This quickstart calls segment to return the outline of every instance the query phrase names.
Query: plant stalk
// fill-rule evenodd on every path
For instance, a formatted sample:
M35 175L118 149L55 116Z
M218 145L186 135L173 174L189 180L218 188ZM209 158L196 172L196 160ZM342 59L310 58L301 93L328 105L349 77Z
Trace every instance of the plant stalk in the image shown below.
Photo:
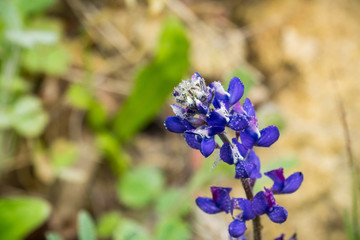
M261 232L262 227L261 225L260 216L256 216L252 221L253 225L253 232L254 240L260 240L262 239ZM241 178L241 182L246 195L247 199L251 201L253 198L254 197L252 189L248 178ZM223 142L224 143L230 143L232 147L232 144L225 134L223 133L218 134L218 135Z

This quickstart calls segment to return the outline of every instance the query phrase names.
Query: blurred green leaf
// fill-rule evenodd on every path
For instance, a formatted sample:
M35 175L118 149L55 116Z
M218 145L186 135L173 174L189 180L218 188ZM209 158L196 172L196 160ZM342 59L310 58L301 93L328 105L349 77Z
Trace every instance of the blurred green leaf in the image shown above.
M155 198L159 195L163 187L164 183L164 178L160 170L155 168L145 167L136 167L131 170L127 171L119 180L117 188L118 197L121 202L127 206L133 208L139 208L144 207L147 205Z
M169 240L167 239L176 240L183 240L190 239L191 235L191 233L189 227L184 221L179 218L168 218L170 219L165 219L157 226L156 233L156 239L159 240Z
M11 117L12 121L12 125L18 133L26 137L35 137L41 134L47 123L48 119L46 112L42 108L40 100L34 97L30 96L23 96L15 102L14 108L13 108Z
M26 0L11 0L15 3L22 14L25 15L42 12L48 8L56 2L56 0L30 0L32 1Z
M259 126L263 128L268 127L266 126L274 125L278 127L280 131L284 129L286 125L286 123L283 116L281 114L276 107L268 106L266 105L262 107L257 111L257 117L259 120Z
M130 157L123 151L122 147L118 141L116 137L109 132L107 131L103 131L105 132L101 132L97 133L96 138L96 142L97 146L105 157L114 173L117 175L121 175L128 167L130 163Z
M110 213L106 213L100 217L99 221L98 219L97 230L98 236L102 238L110 238L112 235L117 226L120 222L121 218L120 214L116 212L108 212Z
M78 216L78 234L79 240L96 240L96 234L95 225L91 217L88 212L84 211L81 211Z
M11 111L8 109L0 109L0 130L4 130L11 127L12 123L11 115Z
M128 140L138 131L146 125L155 115L169 96L174 86L176 86L188 69L189 63L189 42L186 35L185 30L181 23L175 19L168 19L164 24L159 40L155 59L148 65L139 71L135 78L135 85L132 93L126 101L120 111L115 118L114 125L116 132L121 140Z
M150 240L151 238L145 228L133 221L129 220L125 220L120 223L114 232L114 236L113 239L116 240Z
M84 110L87 110L91 104L94 100L93 99L92 93L83 85L77 84L72 84L68 89L66 95L66 99L73 107Z
M106 128L105 127L107 123L107 114L103 105L100 103L96 101L94 101L90 104L87 116L87 119L89 123L92 128L100 130L104 128Z
M46 240L63 240L63 238L59 235L55 233L51 232L47 232L46 235Z
M56 18L52 18L47 16L39 16L34 18L28 19L30 20L27 26L29 29L46 31L50 31L55 33L59 36L62 36L63 34L63 28L61 20Z
M24 52L23 61L23 66L29 71L33 73L45 73L50 75L54 75L56 76L64 74L67 70L70 63L70 55L66 47L60 44L54 45L36 45L32 48L28 49Z
M160 195L157 201L155 211L156 209L156 212L159 216L172 215L180 216L185 215L191 210L191 204L189 201L189 194L186 194L185 189L167 189L164 193ZM174 202L177 202L176 207L174 207Z
M60 172L62 170L71 166L75 163L78 156L78 152L76 146L72 143L63 139L58 139L51 145L50 154L51 164L53 168L54 168L56 172Z
M27 197L14 197L10 198L4 198L0 199L0 233L1 239L12 240L24 239L28 234L34 230L39 226L46 220L49 215L50 211L50 207L47 202L40 199L33 198Z

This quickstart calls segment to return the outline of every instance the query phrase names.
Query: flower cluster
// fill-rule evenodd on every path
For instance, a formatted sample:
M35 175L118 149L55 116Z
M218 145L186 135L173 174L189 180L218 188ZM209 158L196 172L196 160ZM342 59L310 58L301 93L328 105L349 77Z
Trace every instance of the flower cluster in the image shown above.
M260 130L253 105L248 97L241 105L240 101L244 92L244 86L238 77L233 77L226 92L220 82L214 82L207 86L204 79L196 72L190 80L183 80L174 90L173 95L178 105L173 104L172 109L176 116L170 116L165 121L165 127L171 132L183 134L185 140L189 146L200 151L205 157L210 156L216 148L220 150L220 159L224 162L235 167L235 178L242 180L243 184L248 184L251 192L247 194L249 199L230 197L231 188L219 187L211 187L212 198L200 197L196 199L196 203L200 209L209 214L224 212L231 215L233 219L228 228L230 236L237 239L245 239L244 234L246 230L246 221L252 220L259 216L266 214L274 223L283 223L287 218L288 214L286 209L275 202L274 194L287 194L295 192L300 186L303 180L302 172L297 172L285 178L282 168L263 173L273 181L272 187L259 192L253 197L252 189L256 179L261 178L260 161L254 150L254 147L269 147L279 139L279 129L275 126L269 126ZM226 128L234 130L234 136L230 141L227 136ZM220 137L222 143L214 141L216 135ZM295 235L290 239L296 239ZM239 211L240 215L234 213ZM283 235L278 238L283 239Z

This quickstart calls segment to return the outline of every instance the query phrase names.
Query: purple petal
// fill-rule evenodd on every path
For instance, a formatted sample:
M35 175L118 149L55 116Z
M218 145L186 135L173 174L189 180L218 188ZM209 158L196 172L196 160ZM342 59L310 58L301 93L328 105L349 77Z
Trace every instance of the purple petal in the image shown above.
M232 151L232 149L230 143L227 143L227 142L223 144L220 150L220 159L227 163L227 164L232 165L234 162Z
M202 78L201 75L197 72L195 72L192 76L192 80L196 80L198 78Z
M295 232L291 237L291 238L288 239L290 240L297 240L297 234Z
M248 153L248 149L242 144L240 144L236 138L233 138L232 141L234 145L235 146L236 146L240 153L242 157L245 157Z
M239 78L235 77L233 77L230 82L229 85L228 92L230 93L229 104L232 105L239 101L243 95L244 91L244 86L242 82L241 82Z
M191 148L198 149L200 150L201 146L202 139L199 135L190 133L186 133L185 131L184 136L184 137L187 143Z
M240 138L242 143L247 149L251 149L255 143L257 139L257 135L253 134L250 134L250 130L249 132L247 128L245 131L240 132Z
M212 111L207 119L207 121L208 125L213 126L225 126L227 122L225 118L218 113L214 111L213 112Z
M277 127L272 125L265 128L260 131L261 136L260 137L256 143L257 146L268 147L278 140L280 134L278 129Z
M176 133L182 133L186 131L187 129L183 121L179 117L171 116L169 118L168 116L166 120L165 121L165 126L167 130Z
M254 197L252 201L252 206L253 212L257 215L262 215L266 213L268 208L267 202L265 197L265 193L263 191L259 191Z
M276 223L282 223L286 221L288 214L287 210L285 208L278 205L275 205L272 210L268 213L270 220Z
M216 206L212 199L205 197L199 197L196 199L196 203L199 208L206 213L211 214L215 214L220 212L223 210Z
M250 116L254 117L256 116L255 114L255 110L252 103L251 102L249 98L246 98L243 105L243 108L249 117Z
M171 107L173 111L176 115L177 116L183 118L184 118L185 113L186 113L185 109L175 104L172 104Z
M272 170L268 172L263 173L268 177L273 180L274 183L271 189L276 192L281 192L284 187L285 183L285 178L283 172L283 168L279 168L279 169Z
M196 105L198 110L200 114L207 114L208 112L208 108L205 104L198 100L197 102L196 100Z
M240 115L245 114L244 110L240 103L241 102L239 102L235 103L232 107L232 109L231 114L232 114L236 113Z
M198 127L202 126L206 124L206 121L203 119L201 118L189 117L185 119L193 126L197 128Z
M209 138L204 138L201 143L201 147L200 150L203 156L206 157L210 156L213 152L215 148L215 141L213 137Z
M249 125L249 123L247 119L244 115L240 115L234 114L234 115L230 117L230 119L229 124L228 124L230 128L236 131L241 131L248 127Z
M284 240L284 234L282 234L277 238L273 240Z
M212 186L211 189L212 194L214 203L221 209L227 213L229 213L231 209L232 203L229 193L230 195L231 188L218 187Z
M235 219L234 221L229 224L228 230L231 237L237 238L244 234L244 233L246 230L247 229L245 223L242 221Z
M291 175L286 179L284 188L282 189L280 193L284 194L291 193L295 192L301 185L303 181L303 175L301 172L297 172Z
M251 149L246 159L246 160L249 164L248 163L249 168L247 170L248 173L250 178L254 178L256 179L261 178L260 167L260 162L259 158L256 154L254 150Z
M249 178L249 172L248 174L247 170L249 167L247 162L242 160L240 160L236 163L235 172L235 177L236 179L243 178Z
M209 136L213 136L217 134L222 133L225 129L225 127L223 126L212 126L208 127L208 134Z
M239 206L243 212L242 213L242 220L244 220L245 221L254 219L256 215L255 214L252 209L252 205L251 201L248 200L243 198L235 198L234 200L234 204L235 206Z

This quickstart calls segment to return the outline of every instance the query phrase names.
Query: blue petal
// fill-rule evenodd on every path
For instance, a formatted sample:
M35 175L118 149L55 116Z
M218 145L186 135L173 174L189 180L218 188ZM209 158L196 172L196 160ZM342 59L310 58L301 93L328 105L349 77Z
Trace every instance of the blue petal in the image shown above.
M252 201L252 206L253 212L257 215L262 215L266 213L268 208L268 206L266 200L265 194L263 191L259 191L254 197Z
M212 126L208 127L208 134L210 137L223 132L225 129L225 127L223 126Z
M248 121L244 115L242 115L234 114L234 115L230 117L230 119L229 124L228 124L230 128L236 131L241 131L248 127L249 125Z
M179 117L184 118L184 116L186 112L186 110L180 106L176 105L177 104L172 104L171 107L174 113Z
M171 116L165 120L165 126L167 130L176 133L182 133L186 131L187 129L185 125L183 119L182 121L179 117Z
M284 187L280 193L284 194L287 193L292 193L296 191L301 185L303 181L303 174L300 172L296 172L288 177L285 182L285 186Z
M252 209L252 205L251 201L248 200L243 198L234 198L235 206L239 206L243 212L242 215L242 220L244 220L245 221L254 219L256 216Z
M191 148L198 149L200 150L201 146L202 139L199 135L190 133L186 133L185 131L184 136L184 137L187 143Z
M272 125L265 128L260 131L261 136L260 137L256 143L257 146L268 147L278 140L280 134L278 129L277 127Z
M285 178L283 172L283 168L279 168L279 169L272 170L268 172L263 173L268 177L273 180L274 183L271 189L272 190L275 192L281 192L284 187L285 183Z
M284 240L284 234L282 234L277 238L273 240Z
M251 132L247 130L249 129L245 129L244 131L240 132L240 138L242 143L247 149L251 149L255 143L257 139L257 135L249 133Z
M225 118L218 113L214 111L213 112L212 111L207 119L207 121L208 125L213 126L225 126L227 122Z
M220 212L223 210L216 206L212 199L204 197L199 197L196 199L196 203L199 208L206 213L211 214L215 214Z
M251 149L246 159L246 160L249 164L248 163L249 169L247 169L247 171L249 174L250 179L251 178L255 178L256 179L261 178L260 167L260 162L259 158L256 154L254 150Z
M229 85L228 92L230 93L229 104L232 105L239 101L243 95L244 91L244 86L242 82L241 82L239 78L235 77L233 77L230 82Z
M245 223L242 221L235 219L234 221L229 224L228 230L231 237L237 238L244 234L244 233L246 230L247 229Z
M208 108L205 104L200 101L197 101L196 104L198 110L200 114L204 114L205 115L207 114L209 109Z
M227 143L227 142L223 144L220 150L220 156L221 160L222 160L228 164L231 165L235 162L234 161L232 151L232 149L230 143Z
M221 209L227 213L229 213L231 210L232 202L229 194L232 189L231 188L219 187L212 186L211 189L212 194L214 203Z
M251 102L249 98L246 98L243 105L243 108L249 117L250 116L255 117L256 113L255 115L255 110L252 103Z
M235 177L236 179L243 178L249 178L249 174L246 169L249 168L247 162L242 160L240 160L236 163L235 172Z
M236 146L240 153L242 157L243 157L247 156L248 152L248 149L242 144L240 144L236 138L233 138L232 141L235 146Z
M215 141L213 137L209 138L204 138L201 143L201 148L200 150L203 156L206 157L210 156L213 152L215 149Z
M195 128L200 127L206 124L206 121L203 119L201 118L190 117L186 118L186 119L191 125L197 127Z
M288 214L287 210L285 208L278 205L275 205L272 210L268 213L270 220L276 223L282 223L286 221Z

